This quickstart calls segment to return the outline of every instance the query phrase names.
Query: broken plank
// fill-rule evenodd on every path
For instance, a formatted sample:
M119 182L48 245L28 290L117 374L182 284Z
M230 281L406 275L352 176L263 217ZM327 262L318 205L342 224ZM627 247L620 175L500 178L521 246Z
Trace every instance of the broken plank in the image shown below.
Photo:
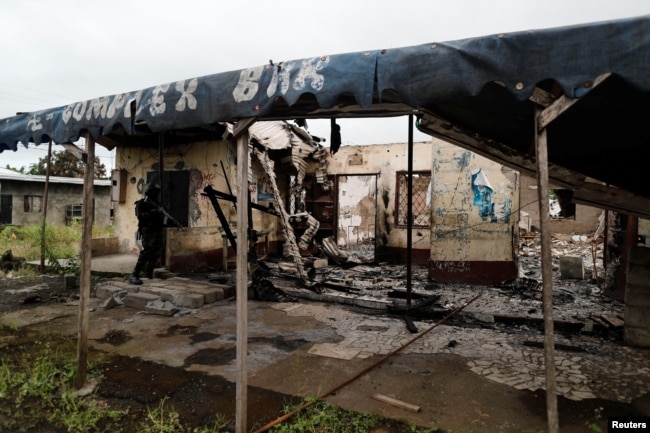
M600 317L602 319L609 324L614 327L623 327L624 325L624 321L615 316L606 314L601 314Z
M371 397L378 401L386 403L399 408L407 410L411 412L418 413L421 409L420 407L400 400L380 394L375 394Z
M596 323L601 326L607 329L608 328L610 327L609 323L606 322L606 321L599 317L594 315L592 315L588 318Z

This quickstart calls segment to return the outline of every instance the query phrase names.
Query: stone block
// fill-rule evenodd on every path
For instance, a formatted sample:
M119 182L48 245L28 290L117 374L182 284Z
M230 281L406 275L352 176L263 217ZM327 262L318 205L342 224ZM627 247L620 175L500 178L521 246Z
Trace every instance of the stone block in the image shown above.
M156 285L142 285L140 292L143 293L153 294L159 297L163 301L171 302L173 304L179 307L192 308L198 308L204 305L204 295L192 293L182 288L168 288Z
M188 285L186 290L190 293L203 295L204 299L204 303L212 303L224 299L224 292L223 288L217 287L204 286L194 285Z
M102 283L98 283L95 288L95 296L99 299L106 299L111 298L116 296L120 297L129 292L123 288L115 285L110 282L104 282Z
M568 256L561 256L560 259L560 273L562 279L584 279L584 266L583 262L582 257Z
M316 269L327 267L329 265L328 260L327 258L320 258L314 260L313 267Z
M189 308L201 308L204 304L204 297L202 294L188 293L184 293L180 292L175 294L170 301L175 305L180 307Z
M148 293L128 293L124 299L124 305L128 307L139 309L144 309L148 302L152 302L160 299L160 297L156 295Z
M148 302L145 306L145 310L149 313L161 315L166 316L171 316L177 313L180 310L174 305L171 302L159 300L154 300L156 301Z

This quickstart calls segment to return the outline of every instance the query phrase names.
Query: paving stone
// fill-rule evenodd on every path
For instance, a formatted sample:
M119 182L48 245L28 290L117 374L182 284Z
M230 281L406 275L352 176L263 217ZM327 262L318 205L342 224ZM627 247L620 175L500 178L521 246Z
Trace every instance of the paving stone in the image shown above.
M146 303L161 299L156 295L148 293L128 293L124 299L124 306L140 309L145 309Z
M204 296L200 294L190 293L183 290L147 285L140 288L141 293L151 293L159 296L161 300L170 302L178 307L189 308L201 308L204 304Z

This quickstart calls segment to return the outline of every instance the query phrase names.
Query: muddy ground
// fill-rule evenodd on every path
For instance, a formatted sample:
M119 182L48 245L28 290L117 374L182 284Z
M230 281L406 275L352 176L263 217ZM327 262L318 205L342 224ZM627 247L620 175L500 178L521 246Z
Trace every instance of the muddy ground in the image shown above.
M204 316L174 318L155 316L146 317L128 307L119 307L92 315L91 322L96 325L91 340L91 359L99 363L103 376L94 393L111 407L127 409L134 425L163 398L180 413L183 421L191 425L203 425L213 420L216 413L235 419L235 384L232 380L232 367L235 357L232 323L224 321L213 329L200 320ZM405 431L405 426L413 425L457 432L542 432L546 430L545 395L543 391L518 390L513 387L491 381L472 372L463 357L450 353L427 355L410 353L395 355L330 396L328 400L347 409L378 414L387 417L386 432ZM381 359L377 355L364 359L347 360L311 355L309 351L315 341L335 341L342 338L322 323L305 317L291 317L271 307L273 303L250 301L250 322L272 323L278 331L275 337L266 335L256 336L255 326L249 334L249 352L271 353L258 365L253 357L248 393L248 425L251 431L277 418L286 406L331 389ZM76 340L77 290L66 290L61 278L18 279L5 277L0 280L0 316L14 318L41 314L43 318L30 325L17 327L26 335L51 335L50 339ZM607 416L636 414L633 405L598 398L575 401L558 397L562 432L588 432L587 424L595 421L594 416L602 407L602 418L598 422L604 430ZM157 355L148 353L171 339L179 339L178 362L163 359L152 361ZM422 409L416 413L381 403L369 397L377 393L416 403ZM231 341L211 348L187 351L187 347L211 340L218 341L220 337ZM209 308L219 316L233 309L233 300L226 300ZM26 295L20 288L41 285L41 290ZM10 353L5 345L3 353Z

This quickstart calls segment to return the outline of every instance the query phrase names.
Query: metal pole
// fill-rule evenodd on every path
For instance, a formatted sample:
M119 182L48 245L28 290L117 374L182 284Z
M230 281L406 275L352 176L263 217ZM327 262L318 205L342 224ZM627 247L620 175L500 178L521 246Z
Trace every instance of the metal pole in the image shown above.
M554 342L553 301L551 245L550 220L550 208L549 201L547 133L545 128L538 130L538 121L542 110L536 106L535 116L537 181L538 191L541 238L541 258L543 293L542 292L544 323L544 350L545 368L548 433L559 433L559 425L557 401L557 388L555 367Z
M409 126L408 131L408 158L407 191L407 258L407 269L406 284L407 296L406 301L408 310L411 306L412 284L412 240L413 218L413 116L411 113L408 117Z

